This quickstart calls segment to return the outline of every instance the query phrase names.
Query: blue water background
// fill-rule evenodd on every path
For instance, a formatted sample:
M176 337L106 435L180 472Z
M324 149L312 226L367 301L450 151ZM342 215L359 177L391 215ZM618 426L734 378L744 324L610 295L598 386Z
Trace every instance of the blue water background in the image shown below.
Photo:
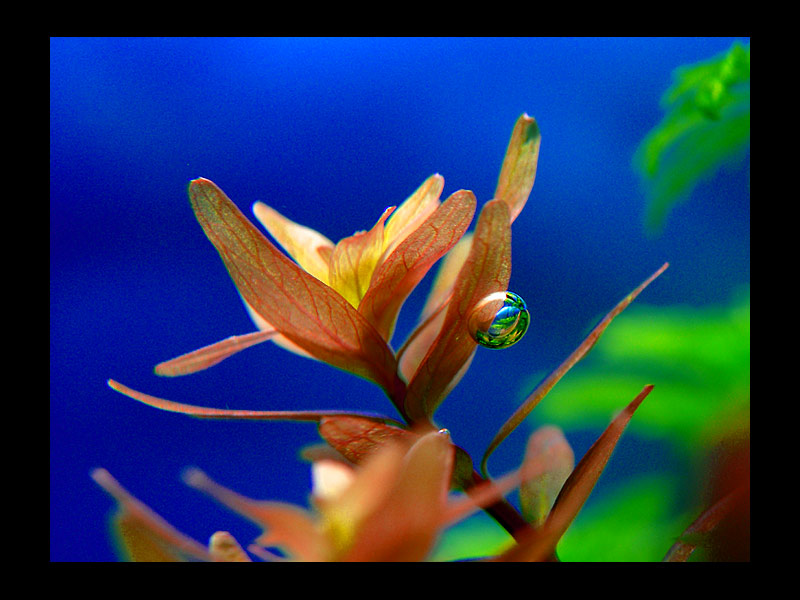
M91 39L69 38L50 40L50 561L114 561L104 522L113 502L88 478L91 468L104 466L132 492L183 531L203 542L217 529L229 530L246 544L259 530L180 483L182 469L197 465L222 483L251 496L305 504L310 482L308 465L296 457L299 447L319 440L313 424L202 421L151 409L108 389L108 377L155 396L208 406L257 409L356 409L395 414L389 401L375 385L268 344L254 347L202 373L179 379L158 378L151 370L158 362L253 328L221 261L194 218L185 192L189 180L203 176L216 182L247 215L257 199L336 240L372 225L386 206L400 202L436 171L445 177L445 196L461 188L473 190L482 206L492 195L513 123L523 111L536 117L543 135L536 185L525 209L514 225L511 289L526 298L532 312L532 326L522 342L504 351L480 350L469 373L443 405L436 418L475 459L526 393L522 382L557 365L606 311L667 259L673 266L636 302L701 306L726 302L749 278L749 172L731 168L698 188L691 201L674 210L661 236L649 237L642 226L646 200L630 161L639 142L663 115L658 103L676 66L704 59L727 49L734 38L589 39ZM597 490L656 465L669 470L670 453L632 438L624 438ZM495 474L517 466L527 435L518 431L503 444L490 463ZM413 327L430 281L426 278L401 313L395 348ZM600 430L570 438L580 457Z

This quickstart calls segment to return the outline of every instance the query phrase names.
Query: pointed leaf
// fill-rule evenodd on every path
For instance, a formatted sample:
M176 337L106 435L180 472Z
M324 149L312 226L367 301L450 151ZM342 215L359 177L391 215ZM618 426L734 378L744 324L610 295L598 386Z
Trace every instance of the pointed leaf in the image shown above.
M358 307L359 311L373 324L385 340L389 341L393 332L399 311L408 296L427 273L431 266L455 245L467 229L473 218L476 202L472 192L462 190L451 195L438 209L405 238L403 242L376 269L368 290Z
M504 201L509 205L510 219L512 224L525 205L534 184L537 167L541 136L536 120L523 113L515 124L503 163L494 197Z
M471 249L473 234L467 232L446 255L438 270L421 313L420 320L424 321L435 312L439 311L442 305L447 303L452 296L453 288L460 272L470 253Z
M537 386L525 401L512 415L500 429L487 448L481 461L481 472L488 477L486 467L489 456L504 439L518 426L561 378L578 362L588 353L614 318L620 314L645 288L670 265L666 263L661 267L614 307L589 334L572 354Z
M408 386L405 405L408 418L423 421L431 417L448 392L453 381L474 353L478 343L470 336L467 324L472 309L485 297L493 293L506 290L510 276L510 228L507 205L502 200L492 200L485 205L478 219L469 256L459 274L441 331L424 358Z
M154 562L190 560L209 561L210 557L203 545L178 531L155 512L132 495L105 469L97 468L91 472L92 479L118 502L119 510L114 521L121 543L130 559L137 562Z
M296 506L279 502L259 501L248 498L219 484L198 469L188 469L184 475L184 481L190 486L207 494L225 506L262 527L265 533L256 540L264 546L276 546L284 549L299 560L310 561L324 560L329 552L326 541L317 528L315 522L309 513Z
M438 173L430 177L410 196L398 207L386 224L385 237L384 256L390 255L399 244L437 209L439 205L439 198L443 190L444 180Z
M438 336L444 323L452 293L439 306L418 325L397 352L398 368L400 374L404 381L410 381L418 369L420 364Z
M277 330L266 330L238 336L232 336L221 341L158 364L155 368L155 373L164 376L180 376L194 373L204 370L241 351L252 346L263 342L277 335Z
M594 444L589 449L565 483L543 526L533 531L521 542L504 555L500 560L515 561L539 561L548 560L554 556L557 544L581 509L605 467L616 445L635 411L644 399L653 389L653 385L646 385L631 403L616 416Z
M329 270L329 258L334 246L333 242L315 230L298 224L281 215L278 211L262 202L255 202L252 209L255 216L270 234L303 269L324 283L328 284Z
M662 562L686 562L697 547L717 526L721 521L731 513L739 496L743 493L743 489L737 489L723 497L702 513L684 532L681 536L669 550L665 556Z
M403 386L396 374L396 362L392 352L380 335L342 296L303 270L274 247L244 216L241 212L214 183L205 179L196 179L190 185L189 192L191 203L200 224L218 251L241 295L254 310L288 339L320 360L375 382L382 386L391 399L402 395Z
M398 370L406 383L412 379L424 357L436 338L439 334L446 315L446 311L453 294L453 287L460 271L470 252L473 234L469 233L462 237L456 245L447 253L438 270L420 317L420 322L397 352Z
M184 404L152 396L139 392L113 380L108 380L109 387L122 394L149 406L170 412L183 414L198 418L242 420L272 420L318 422L324 417L337 416L354 416L367 420L373 420L381 422L398 422L390 418L379 415L362 412L336 411L267 411L232 409L222 409Z
M368 289L374 272L383 253L384 247L384 222L395 209L395 207L388 207L371 230L358 232L353 235L343 239L336 244L330 259L330 270L329 281L330 286L341 294L352 306L357 308Z

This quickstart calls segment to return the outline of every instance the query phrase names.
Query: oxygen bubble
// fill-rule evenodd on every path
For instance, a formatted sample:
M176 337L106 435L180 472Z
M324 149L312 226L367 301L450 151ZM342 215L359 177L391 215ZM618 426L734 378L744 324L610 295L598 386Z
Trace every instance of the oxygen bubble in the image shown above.
M530 315L525 302L520 296L512 292L507 291L490 294L477 303L468 319L468 326L471 336L482 346L496 349L509 347L521 339L527 330L530 322Z

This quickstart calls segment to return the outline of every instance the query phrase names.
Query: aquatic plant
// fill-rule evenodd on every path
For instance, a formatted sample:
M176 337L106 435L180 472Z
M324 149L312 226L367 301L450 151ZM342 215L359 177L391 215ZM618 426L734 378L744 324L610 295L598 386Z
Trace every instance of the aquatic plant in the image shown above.
M666 113L662 120L643 140L634 157L634 165L641 174L648 196L647 224L652 231L660 228L672 207L688 197L701 179L711 177L723 165L731 162L743 155L750 143L750 46L736 41L727 52L705 61L679 67L673 73L674 84L662 95L661 104Z
M294 261L272 244L213 182L198 178L189 185L190 202L199 223L219 253L258 331L230 338L157 365L156 373L165 376L186 375L209 367L250 346L270 340L295 353L324 362L376 383L391 401L401 418L349 410L300 410L260 411L201 407L150 396L109 379L112 389L155 408L206 419L285 420L315 422L326 445L305 450L315 478L310 510L280 502L251 500L221 485L196 468L185 473L185 481L263 528L264 532L246 551L226 531L213 534L207 547L177 531L126 490L104 469L96 469L91 476L119 502L114 524L124 556L136 560L190 560L245 561L254 557L269 560L421 560L427 558L442 531L478 509L485 510L516 540L497 560L555 560L558 542L590 494L634 412L654 387L646 384L618 414L576 466L571 448L558 427L545 427L532 434L519 469L500 478L490 477L486 463L492 453L561 379L591 349L608 326L668 265L664 265L621 300L562 363L540 382L494 436L476 469L468 453L453 443L448 430L435 423L435 412L463 375L479 347L502 348L521 339L530 317L523 300L507 290L510 275L511 225L524 206L534 185L540 142L539 128L533 118L522 114L513 129L493 199L483 204L473 233L466 234L478 203L471 191L459 190L440 203L443 177L433 174L401 206L387 208L370 230L357 233L336 243L257 202L254 215ZM390 344L399 310L411 291L442 256L443 260L416 329L395 353ZM520 488L520 511L503 497L514 488Z

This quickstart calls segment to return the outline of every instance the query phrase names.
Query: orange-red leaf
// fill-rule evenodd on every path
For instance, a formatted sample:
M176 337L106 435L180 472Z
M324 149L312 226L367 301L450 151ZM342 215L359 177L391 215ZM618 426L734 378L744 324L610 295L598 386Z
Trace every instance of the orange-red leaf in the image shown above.
M352 546L343 560L352 561L419 561L425 558L435 542L444 511L453 468L454 450L448 435L441 432L432 432L421 437L410 449L404 459L402 468L390 493L386 495L386 501L360 523Z
M584 504L605 467L616 445L634 413L644 399L653 389L653 385L646 385L631 403L616 416L603 433L587 452L564 484L545 522L540 528L535 530L516 546L507 552L501 559L511 561L538 561L547 560L554 555L557 543L566 531Z
M264 330L238 336L232 336L221 341L158 364L155 368L155 373L164 376L180 376L194 373L204 370L241 351L252 346L263 342L277 335L277 330Z
M214 481L198 469L188 469L183 478L187 484L209 495L227 507L262 527L265 532L256 540L262 545L280 547L290 553L294 558L305 561L317 561L324 560L329 552L328 544L316 524L311 514L294 505L278 502L253 500L229 489Z
M533 391L523 403L501 427L487 448L481 461L481 472L487 477L486 465L490 455L496 448L527 416L561 378L578 362L588 353L614 318L620 314L642 291L669 266L666 262L661 267L621 301L609 312L562 364L546 377Z
M508 206L501 200L492 200L483 207L476 226L469 255L457 278L444 322L439 334L421 363L408 386L405 405L408 417L418 422L430 418L451 388L453 383L475 351L477 343L470 335L467 324L472 309L487 295L507 289L511 269L510 250L511 239Z
M522 114L516 122L501 169L495 194L495 198L501 199L508 204L510 212L510 222L514 221L525 205L534 184L537 167L541 137L536 120L526 114Z
M402 395L402 383L396 375L396 361L389 347L372 325L337 292L307 273L270 243L212 181L198 178L189 185L189 196L198 221L218 251L241 295L253 309L290 341L320 360L378 383L392 399Z
M149 406L170 412L179 413L198 418L242 420L273 420L319 422L323 417L338 416L354 416L367 420L374 420L380 422L397 422L387 417L363 412L339 411L330 410L324 411L262 411L256 410L222 409L190 405L167 400L139 392L113 380L108 380L108 384L111 388L120 393Z
M378 450L388 444L403 441L410 442L418 436L407 430L378 422L354 416L326 416L320 420L318 429L321 436L335 449L351 462L355 464L361 464Z
M669 550L662 562L686 562L699 544L691 542L705 537L715 529L733 510L736 502L742 494L744 490L740 488L731 492L716 502L702 513L682 534Z
M459 240L470 224L474 214L476 202L473 192L460 190L449 197L388 256L375 271L371 283L358 308L360 312L375 326L384 339L388 341L392 335L399 311L406 299L436 261L449 251Z
M200 543L178 531L147 506L132 495L105 469L98 468L91 471L91 478L117 501L119 509L114 518L114 524L119 541L128 559L137 562L156 562L193 560L206 561L212 560L210 555Z

